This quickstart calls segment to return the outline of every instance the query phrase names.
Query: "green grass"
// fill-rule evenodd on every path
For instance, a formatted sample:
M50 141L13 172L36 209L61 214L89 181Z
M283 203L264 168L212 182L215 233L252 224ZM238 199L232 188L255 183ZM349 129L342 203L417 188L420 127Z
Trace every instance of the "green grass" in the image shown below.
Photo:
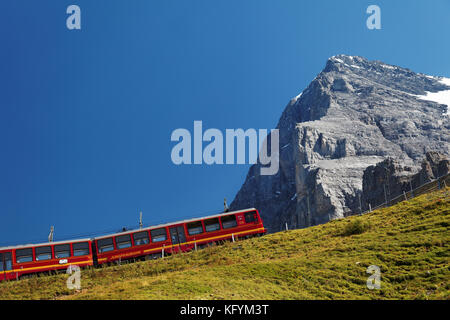
M157 260L103 268L81 270L81 291L66 289L68 275L62 274L0 283L0 299L450 299L449 242L450 210L448 189L424 195L412 200L358 217L352 217L301 230L294 230L207 248L196 252L179 254ZM378 265L381 270L381 289L369 290L365 284L369 275L366 270L369 265Z

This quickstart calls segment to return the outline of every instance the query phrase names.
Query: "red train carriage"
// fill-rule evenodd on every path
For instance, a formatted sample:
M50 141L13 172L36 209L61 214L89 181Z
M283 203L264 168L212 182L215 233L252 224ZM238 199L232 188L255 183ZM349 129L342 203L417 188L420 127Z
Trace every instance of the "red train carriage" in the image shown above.
M266 230L257 209L248 209L199 218L181 221L142 229L113 234L93 239L84 239L0 248L0 281L6 279L17 279L23 275L35 273L66 269L71 265L82 267L136 258L154 258L162 256L162 252L169 253L184 252L192 250L197 247L203 247L210 243L220 241L265 234Z
M69 241L53 242L41 244L16 246L10 247L0 248L0 281L6 279L17 279L24 275L28 274L58 270L67 269L69 265L76 265L80 267L89 266L93 265L92 242L89 238Z
M203 247L209 243L241 237L245 237L265 234L266 230L263 225L261 218L257 210L253 208L244 210L229 212L211 216L181 221L137 230L118 233L100 237L94 239L94 247L96 251L98 265L99 264L141 257L154 258L162 256L162 252L169 254L182 251L184 252L192 250L197 247Z

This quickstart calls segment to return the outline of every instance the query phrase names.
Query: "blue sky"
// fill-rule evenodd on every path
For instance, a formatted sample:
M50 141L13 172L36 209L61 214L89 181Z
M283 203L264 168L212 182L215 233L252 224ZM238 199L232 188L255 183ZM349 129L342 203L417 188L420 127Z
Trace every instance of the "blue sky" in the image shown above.
M0 7L0 245L46 240L51 225L55 225L55 240L78 235L117 230L124 226L136 225L141 209L146 224L221 212L224 196L231 201L245 179L249 165L174 165L169 155L175 143L170 141L171 132L179 127L193 130L193 120L202 120L204 128L274 128L286 104L306 87L323 67L328 57L341 53L362 56L433 75L450 76L450 1L367 1L357 0L333 1L266 0L70 0L3 0ZM66 9L71 3L81 7L82 30L66 29ZM374 3L381 8L381 30L368 30L366 8Z

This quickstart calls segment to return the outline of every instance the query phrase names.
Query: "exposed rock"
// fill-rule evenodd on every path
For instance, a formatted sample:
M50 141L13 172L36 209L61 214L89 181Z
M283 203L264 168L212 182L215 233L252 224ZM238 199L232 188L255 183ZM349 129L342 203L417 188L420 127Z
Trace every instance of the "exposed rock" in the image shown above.
M378 61L369 61L365 58L340 55L328 59L325 68L300 95L290 101L282 114L277 127L280 131L280 170L275 176L261 176L259 163L252 166L243 185L230 205L231 209L254 207L258 208L270 232L281 230L287 221L290 228L300 228L318 224L359 212L359 200L363 187L363 176L366 169L388 158L398 161L388 164L394 166L403 166L401 170L416 173L421 170L421 161L427 151L435 151L446 157L450 152L450 123L446 105L422 99L429 92L436 92L450 89L441 78L415 73L407 69L388 65ZM437 154L430 154L427 176L448 169L448 165L437 160Z
M402 194L418 188L426 183L450 173L450 161L446 156L435 152L427 152L426 156L421 165L421 169L417 172L416 168L401 165L396 159L389 158L373 166L369 166L364 172L363 177L362 206L363 211L368 209L370 203L372 208L385 203Z
M427 174L425 178L421 181L425 182L429 181L445 175L450 172L450 162L448 158L444 155L436 152L427 152L426 157L422 164L422 171L426 170Z

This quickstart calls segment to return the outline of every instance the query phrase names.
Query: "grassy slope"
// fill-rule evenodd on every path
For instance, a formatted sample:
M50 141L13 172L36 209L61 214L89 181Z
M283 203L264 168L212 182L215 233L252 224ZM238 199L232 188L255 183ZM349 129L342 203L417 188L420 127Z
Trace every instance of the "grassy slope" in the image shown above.
M333 221L326 224L305 229L282 232L248 240L212 247L196 252L181 254L158 260L104 268L82 270L82 290L77 292L66 288L67 275L46 276L0 284L0 299L52 299L56 298L95 299L392 299L450 299L449 237L450 215L449 197L450 187L446 190L421 196L413 200L406 202L362 216ZM381 267L381 290L369 290L366 286L367 274L366 269L370 264Z

